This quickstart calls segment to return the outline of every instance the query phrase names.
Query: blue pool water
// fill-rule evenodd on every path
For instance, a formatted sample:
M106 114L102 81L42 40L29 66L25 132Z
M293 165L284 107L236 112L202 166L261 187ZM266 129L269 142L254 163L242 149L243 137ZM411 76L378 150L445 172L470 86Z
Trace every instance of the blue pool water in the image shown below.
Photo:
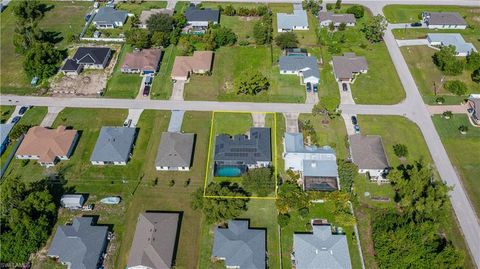
M236 177L241 175L241 171L239 168L235 167L230 167L226 166L228 167L222 167L218 168L216 172L216 176L221 177Z

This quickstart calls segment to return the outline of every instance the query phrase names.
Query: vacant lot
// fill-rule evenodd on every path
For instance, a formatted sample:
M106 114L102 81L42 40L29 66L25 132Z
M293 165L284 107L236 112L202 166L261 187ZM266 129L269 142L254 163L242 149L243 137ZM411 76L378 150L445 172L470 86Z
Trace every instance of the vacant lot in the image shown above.
M479 178L480 172L480 128L476 128L470 125L466 115L456 114L450 119L446 119L438 115L433 117L433 121L446 149L450 159L455 167L457 172L461 177L463 181L463 184L478 214L480 214L480 182ZM466 135L462 135L458 130L459 125L465 125L469 126L469 130Z
M124 44L121 49L119 54L112 74L108 81L106 89L105 96L109 97L124 98L135 98L139 91L142 78L139 74L126 74L121 72L121 66L123 62L126 53L134 51L130 45Z
M3 123L7 121L10 117L13 112L14 112L15 108L15 106L0 106L0 119L1 123Z
M278 66L275 59L281 52L275 49L273 51L267 47L222 47L215 52L212 76L202 75L194 75L189 83L185 87L185 98L188 100L209 100L232 101L273 102L287 102L302 103L305 99L304 87L300 85L300 78L294 75L280 75ZM234 80L244 72L252 72L258 71L268 78L270 83L270 89L255 96L237 95L234 89Z
M172 45L164 49L162 57L161 64L158 74L155 76L151 90L151 99L166 99L170 98L173 86L171 78L171 70L172 70L176 54L176 47Z
M1 68L0 72L2 93L25 94L30 94L37 91L30 86L30 80L23 71L23 57L15 53L15 49L12 42L12 38L16 23L13 11L14 1L0 14L1 25L0 50L1 62L0 66ZM66 38L68 34L79 34L85 22L84 17L92 5L90 2L74 1L57 2L51 1L40 1L51 8L39 22L39 27L44 30L58 34L61 40L57 45L60 48L66 48L68 45Z
M167 4L166 1L157 1L147 2L139 1L135 3L127 3L126 1L123 3L118 3L118 5L116 5L116 9L121 10L125 10L129 12L134 14L139 17L142 11L145 10L156 9L165 8Z

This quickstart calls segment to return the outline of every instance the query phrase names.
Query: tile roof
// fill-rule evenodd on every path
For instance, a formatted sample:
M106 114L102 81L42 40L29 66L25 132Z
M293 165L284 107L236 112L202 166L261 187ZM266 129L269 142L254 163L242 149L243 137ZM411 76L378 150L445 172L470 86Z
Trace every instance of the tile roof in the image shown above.
M180 217L179 213L168 213L146 212L139 215L133 240L128 259L127 268L136 267L162 269L171 269L173 261Z
M123 69L128 69L151 70L157 70L161 57L162 53L162 49L142 49L144 50L131 52L126 54L123 63L121 67Z
M172 9L163 8L161 9L157 9L143 10L141 13L139 18L141 23L145 25L147 24L147 20L151 17L150 16L157 14L166 14L170 16L172 16L174 12L174 10Z
M65 263L70 263L70 269L97 269L97 265L107 243L107 238L108 226L92 226L93 217L78 217L73 220L73 225L61 225L58 227L48 251L48 256L59 257L60 260Z
M280 29L293 29L296 27L308 27L308 21L307 12L304 10L294 9L292 14L284 13L277 13L277 28Z
M266 231L263 229L249 229L249 220L232 220L228 222L228 228L216 228L212 253L212 257L224 258L226 266L249 269L266 269Z
M213 51L195 51L192 56L176 56L174 64L171 73L172 77L187 77L191 72L195 72L197 70L211 70L211 68L213 57Z
M353 162L361 169L384 169L389 167L389 163L385 152L381 136L365 136L358 134L349 136L351 152Z
M260 161L272 161L271 146L271 132L270 128L263 128L255 127L250 129L250 133L249 137L242 134L231 137L230 135L223 134L216 136L214 158L215 161L240 161L246 164L254 164Z
M462 18L460 14L456 12L425 12L423 17L427 17L427 20L426 20L429 25L467 25L467 22Z
M338 79L352 79L354 73L359 73L359 72L368 70L368 65L365 57L361 56L356 56L355 53L344 53L344 56L333 56L332 63L333 61L333 67L335 75Z
M157 153L156 166L171 167L190 167L191 165L194 143L194 139L195 135L192 133L179 133L163 132L161 138L160 144Z
M293 248L296 264L295 269L348 269L352 268L346 236L343 234L332 234L331 227L330 225L313 225L313 233L294 233Z
M322 11L318 13L318 16L319 22L330 21L331 21L335 24L340 23L356 23L356 20L353 14L336 14L332 12L326 12Z
M90 157L90 161L105 162L127 162L129 158L135 137L136 132L136 128L124 127L102 127L98 138L93 151Z
M220 11L218 10L214 10L207 8L203 9L199 9L194 6L191 6L186 9L185 14L185 18L189 21L200 21L219 22L220 15Z
M303 55L290 55L288 56L281 56L279 62L280 70L290 71L295 72L302 71L304 78L312 77L320 79L320 76L316 57Z
M36 126L29 129L15 155L28 155L39 156L39 162L52 163L57 156L66 156L74 141L77 135L77 130L67 130L65 126L60 126L56 129L51 129L39 126Z
M123 10L117 10L111 7L103 7L98 10L93 20L94 23L103 24L115 24L115 22L119 22L124 23L126 20L128 16L128 12Z
M451 45L455 46L456 52L456 53L461 54L468 54L473 51L477 51L473 44L465 42L461 34L457 33L428 33L427 38L429 42L438 42L442 44L442 46L447 46Z

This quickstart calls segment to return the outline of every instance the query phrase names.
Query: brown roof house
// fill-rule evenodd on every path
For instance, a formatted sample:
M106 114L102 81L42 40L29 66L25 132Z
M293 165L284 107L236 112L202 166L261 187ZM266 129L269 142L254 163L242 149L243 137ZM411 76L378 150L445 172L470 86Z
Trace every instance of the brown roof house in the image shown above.
M469 107L469 113L472 123L480 127L480 94L471 94L468 99L468 101L467 103Z
M366 73L368 70L368 65L366 59L362 56L356 56L355 53L344 53L344 56L334 56L332 61L334 74L338 82L342 82L353 83L354 80L357 74L362 73Z
M211 71L213 58L213 51L195 51L192 56L177 56L174 63L171 74L171 78L174 80L188 80L192 73L203 74Z
M366 136L357 134L349 136L350 147L350 151L352 160L358 167L360 173L369 173L370 179L378 181L386 181L385 176L389 169L389 163L386 155L381 137L372 135Z
M155 269L171 269L174 262L177 243L178 228L180 223L180 214L176 212L146 212L139 215L134 237L128 258L127 269L144 269L148 268Z
M140 17L140 21L139 28L147 29L147 22L149 18L153 15L160 14L166 14L170 16L172 16L175 10L167 8L163 8L161 9L155 9L145 10L141 12Z
M26 159L37 160L42 166L49 167L53 166L60 160L68 160L72 153L75 145L78 139L78 134L76 130L67 130L65 126L60 126L56 129L52 129L36 126L29 129L16 153L16 159Z
M120 70L124 73L139 73L142 75L155 74L158 70L159 65L161 58L162 53L161 49L142 49L144 50L131 52L126 54L123 63Z

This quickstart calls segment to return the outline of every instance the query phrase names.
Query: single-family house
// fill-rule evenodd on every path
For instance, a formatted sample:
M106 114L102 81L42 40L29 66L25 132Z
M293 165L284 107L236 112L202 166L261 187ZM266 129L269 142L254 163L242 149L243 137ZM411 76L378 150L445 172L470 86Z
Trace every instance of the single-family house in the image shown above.
M210 72L212 67L213 55L213 51L195 51L192 56L177 56L174 63L171 74L171 78L174 80L181 80L186 81L189 79L190 75L194 73L199 74L204 74Z
M162 49L144 49L142 50L137 50L133 52L126 54L124 58L123 62L121 66L121 72L126 73L139 73L142 75L153 75L158 71L162 53Z
M15 124L11 123L1 123L0 126L0 144L1 142L0 149L0 154L3 154L9 143L9 134Z
M227 268L266 269L266 229L250 228L249 225L249 220L230 220L228 223L228 227L216 227L212 252L212 259L217 260L223 260Z
M332 62L333 66L333 70L336 80L340 82L353 83L355 78L357 74L364 73L368 72L368 65L365 57L361 56L356 56L355 53L344 53L344 56L333 56Z
M92 217L76 217L73 221L72 225L60 225L57 229L49 249L48 250L48 256L58 259L63 264L67 265L69 269L96 269L101 266L103 253L105 252L107 244L108 226L98 226L94 225Z
M79 74L82 69L104 69L107 65L109 60L112 53L110 48L106 47L79 47L73 57L66 60L66 61L60 70L65 74Z
M320 11L318 14L318 18L320 26L324 27L328 27L332 22L335 27L339 27L342 23L346 25L347 26L355 26L356 22L355 16L352 14L337 14L332 12L324 11Z
M60 200L60 203L62 207L70 209L79 209L83 207L85 201L85 197L81 194L65 194L64 196L63 194Z
M209 24L218 24L220 17L220 10L215 10L208 8L198 8L192 4L185 10L185 17L187 21L187 25L183 31L186 32L204 33L208 27Z
M139 215L133 240L128 258L127 269L168 269L172 268L175 257L175 251L177 243L177 239L179 226L180 214L175 212L146 212Z
M469 114L471 120L474 125L480 126L480 94L471 94L468 99L468 103L469 109L471 111Z
M161 14L165 14L171 16L173 15L174 11L175 10L167 8L163 8L161 9L157 9L143 10L140 15L139 20L140 20L140 24L138 26L139 28L146 29L147 27L147 22L149 18L153 15Z
M215 175L220 176L237 176L250 169L265 167L269 167L272 161L271 130L270 128L260 127L254 127L250 129L249 135L241 134L232 136L225 134L216 135L215 144L214 156L215 168Z
M277 13L277 24L278 32L286 32L294 30L308 30L309 28L307 12L305 10L297 8L293 10L293 13Z
M279 64L280 74L293 74L299 76L301 79L301 84L305 84L309 83L314 84L318 84L320 80L320 75L317 63L316 57L298 54L293 54L289 55L280 57Z
M106 165L110 164L117 165L126 165L130 157L136 135L136 128L126 127L102 127L93 151L90 157L90 160L93 165Z
M358 167L360 173L368 173L372 180L381 181L385 181L385 176L388 171L390 167L384 148L382 140L380 136L376 136L370 135L366 136L358 134L349 136L350 149L350 153L352 160Z
M429 29L466 29L467 25L468 25L464 18L460 14L456 12L422 12L422 18L423 22L427 25Z
M128 16L128 12L123 10L117 10L112 7L103 7L98 10L93 19L93 25L98 29L111 29L123 26L126 21Z
M304 190L310 190L331 191L339 189L338 170L335 152L332 148L328 146L320 147L304 145L303 133L284 133L284 147L283 158L285 162L285 170L291 170L300 173L301 177L300 183L302 184Z
M156 170L161 171L189 171L191 165L194 146L195 135L192 133L185 133L163 132L161 138L160 144L157 152L157 156L155 164Z
M55 129L51 129L39 126L36 126L29 129L25 136L16 153L16 159L26 159L37 160L40 165L47 167L53 166L60 160L68 160L73 152L75 146L78 139L78 134L76 130L69 130L64 126L60 126Z
M292 260L292 267L299 269L351 269L352 267L346 235L339 233L332 233L332 229L330 225L322 225L312 224L313 232L311 233L294 233Z
M456 56L468 56L472 52L477 52L477 50L472 43L469 43L464 40L461 34L457 33L427 33L427 39L430 46L440 47L445 46L455 46Z

